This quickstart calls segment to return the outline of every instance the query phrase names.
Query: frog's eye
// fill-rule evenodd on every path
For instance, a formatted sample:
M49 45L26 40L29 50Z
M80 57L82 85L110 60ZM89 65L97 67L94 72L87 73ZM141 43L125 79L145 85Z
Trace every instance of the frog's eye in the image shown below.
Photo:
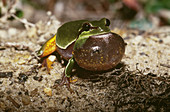
M110 21L111 20L107 19L105 21L105 26L109 26L110 25Z
M84 23L82 27L83 32L84 31L86 31L90 30L91 26L89 23Z

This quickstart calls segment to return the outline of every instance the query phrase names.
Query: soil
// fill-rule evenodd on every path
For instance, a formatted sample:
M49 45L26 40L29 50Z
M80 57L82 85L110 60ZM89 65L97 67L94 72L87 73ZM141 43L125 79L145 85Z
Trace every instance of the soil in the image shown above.
M62 64L63 60L56 60L53 65L53 69L48 73L45 67L41 67L41 62L37 56L36 58L36 51L39 50L43 43L53 35L56 33L58 27L62 24L54 18L44 22L41 21L35 24L35 27L28 27L25 29L17 29L13 27L9 27L5 29L0 29L0 103L0 111L11 112L15 111L36 112L41 111L56 112L69 111L73 112L78 111L84 112L88 111L93 112L109 112L134 111L142 112L144 111L153 112L157 111L164 112L168 112L170 109L170 54L170 27L161 27L145 31L130 29L122 29L120 34L127 44L126 46L125 55L122 60L121 63L111 70L103 72L91 72L83 69L77 66L74 71L73 79L77 79L77 81L71 84L71 88L75 92L71 93L66 86L55 86L61 81L61 76L66 65ZM112 32L116 32L114 28Z

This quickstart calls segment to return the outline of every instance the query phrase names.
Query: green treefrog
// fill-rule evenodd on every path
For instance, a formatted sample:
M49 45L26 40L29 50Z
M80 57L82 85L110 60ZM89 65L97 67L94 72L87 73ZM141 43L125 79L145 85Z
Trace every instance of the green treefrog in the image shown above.
M110 29L109 30L110 21L105 18L100 19L102 20L96 21L80 20L68 22L59 27L56 34L49 39L41 48L38 52L38 56L42 58L43 57L48 57L51 53L56 52L57 52L61 55L63 59L67 60L68 62L65 69L63 73L63 76L60 85L67 84L70 89L70 81L71 73L73 68L76 63L81 67L88 70L93 71L105 71L114 68L121 60L124 54L125 50L125 45L124 41L121 36L115 33L112 33ZM45 58L45 63L46 67L50 69L51 63L50 65L46 59Z

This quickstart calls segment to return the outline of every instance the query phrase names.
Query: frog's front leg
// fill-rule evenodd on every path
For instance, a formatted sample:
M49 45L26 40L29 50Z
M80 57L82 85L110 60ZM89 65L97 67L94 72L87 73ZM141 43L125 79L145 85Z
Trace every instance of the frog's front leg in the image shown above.
M70 82L72 82L71 79L71 73L74 66L75 61L74 61L73 57L70 59L69 59L68 63L62 75L62 77L61 81L59 85L61 86L65 84L67 85L68 89L72 92L73 92L71 88L70 87Z

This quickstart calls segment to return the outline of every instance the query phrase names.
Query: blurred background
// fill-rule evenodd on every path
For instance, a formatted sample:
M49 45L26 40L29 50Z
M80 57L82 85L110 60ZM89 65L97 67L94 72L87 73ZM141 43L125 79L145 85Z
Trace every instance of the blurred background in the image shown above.
M30 22L35 23L41 20L43 21L48 19L48 14L51 15L55 15L55 16L60 22L64 22L73 20L82 19L88 19L92 20L97 19L104 17L109 18L112 22L112 27L117 27L121 28L122 27L137 28L142 30L144 29L156 27L166 25L170 25L170 0L1 0L0 5L0 15L1 21L7 20L11 20L15 19L10 15L13 14L20 18L25 18Z

